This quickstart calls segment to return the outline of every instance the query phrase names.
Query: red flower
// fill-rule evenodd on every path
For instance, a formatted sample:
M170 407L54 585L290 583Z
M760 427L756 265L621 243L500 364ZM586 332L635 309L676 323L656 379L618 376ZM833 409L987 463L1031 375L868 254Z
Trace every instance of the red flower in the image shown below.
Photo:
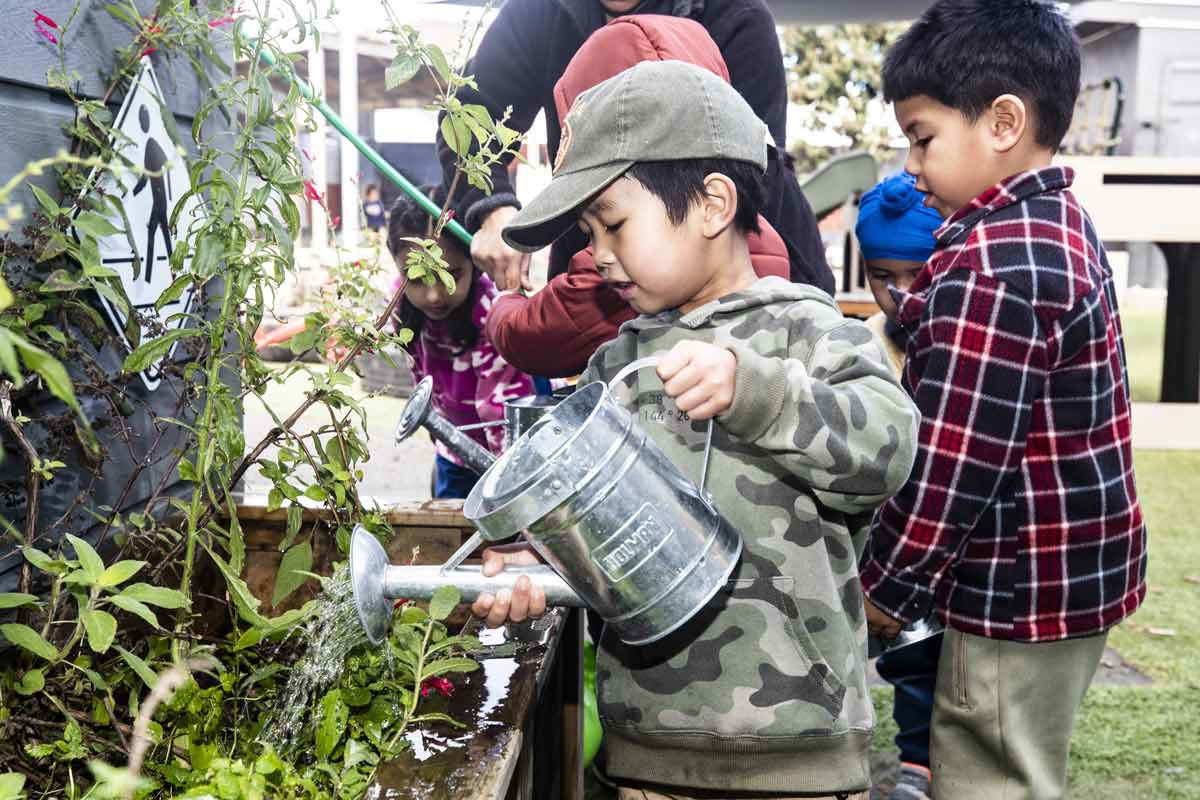
M451 697L454 691L454 684L447 679L440 677L431 677L422 682L421 689L421 695L423 698L428 697L435 691L445 697Z
M45 38L52 44L57 45L58 41L57 37L49 31L52 29L57 30L59 26L53 19L41 13L34 10L34 22L37 32Z
M340 214L332 218L332 224L335 228L339 226L341 222Z
M240 5L232 7L227 11L225 16L209 21L208 26L213 29L236 22L236 17L245 13L243 9Z
M158 50L158 48L150 43L153 37L164 32L163 26L158 23L158 15L152 17L143 19L144 27L142 35L147 45L140 53L140 57L144 57Z
M305 195L307 199L317 202L324 210L326 208L323 194L319 192L315 184L310 180L304 180Z

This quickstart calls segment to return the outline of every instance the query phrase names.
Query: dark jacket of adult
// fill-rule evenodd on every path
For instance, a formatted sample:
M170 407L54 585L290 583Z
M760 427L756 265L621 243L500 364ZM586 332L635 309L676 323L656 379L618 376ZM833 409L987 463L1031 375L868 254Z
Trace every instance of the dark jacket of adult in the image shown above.
M616 337L620 326L638 314L598 273L590 246L572 256L567 272L553 277L541 290L529 296L508 292L495 299L486 326L488 339L511 365L531 374L558 377L580 374L599 345ZM577 52L556 85L555 94L557 112L564 117L577 96L598 83L643 60L678 60L704 67L729 82L729 72L715 43L702 26L692 20L663 15L637 14L618 18L593 34ZM788 255L783 240L760 213L758 219L759 233L747 235L747 245L756 275L790 278Z
M785 147L787 93L783 63L773 17L763 0L645 0L634 13L664 14L692 18L704 26L722 52L733 85L766 124L777 147L771 149L766 179L767 197L762 213L786 242L792 281L818 286L832 295L835 283L825 258L814 216L799 187ZM549 154L552 162L558 151L561 127L554 100L554 86L573 56L589 35L606 24L608 18L598 0L507 0L485 34L467 72L475 77L479 91L465 88L457 96L465 103L481 103L498 119L510 105L509 127L526 132L540 110L545 111ZM493 209L506 205L520 206L506 170L507 161L492 170L493 192L490 197L474 187L456 190L456 215L474 232ZM566 271L571 256L586 246L581 233L572 229L551 250L550 277ZM441 137L439 125L438 150L446 177L454 175L454 154Z

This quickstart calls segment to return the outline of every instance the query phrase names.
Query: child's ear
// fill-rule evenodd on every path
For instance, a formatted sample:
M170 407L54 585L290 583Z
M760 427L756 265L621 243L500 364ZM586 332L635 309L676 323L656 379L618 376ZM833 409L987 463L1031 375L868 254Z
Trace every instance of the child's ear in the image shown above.
M993 146L997 152L1006 153L1019 143L1025 134L1030 122L1026 104L1021 98L1013 94L1003 94L994 99L988 111L988 124Z
M707 238L716 238L731 225L737 213L738 197L737 189L732 179L721 173L709 173L704 180L704 197L700 205L703 236Z

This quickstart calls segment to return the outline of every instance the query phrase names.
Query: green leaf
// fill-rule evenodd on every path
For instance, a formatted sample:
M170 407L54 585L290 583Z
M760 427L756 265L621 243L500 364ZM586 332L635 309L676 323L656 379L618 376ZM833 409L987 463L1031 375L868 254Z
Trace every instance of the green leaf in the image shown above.
M418 58L406 53L400 53L385 70L385 90L390 91L412 79L420 69L422 63Z
M122 658L142 680L149 689L153 689L158 681L158 676L144 660L119 645L114 645L114 648L118 651Z
M457 647L463 651L472 652L479 650L482 646L478 637L467 635L458 635L454 636L450 636L430 646L426 652L426 656L428 657L442 651Z
M263 629L255 627L256 628L250 628L243 632L236 642L233 648L235 652L254 646L261 642L264 636Z
M145 566L146 562L134 560L123 560L107 568L99 578L98 585L103 588L115 587L129 579Z
M277 605L307 580L307 576L299 573L298 571L308 572L312 567L312 548L308 540L295 545L285 552L281 560L276 579L272 600L272 606Z
M105 653L111 645L117 629L117 621L112 615L105 611L82 607L80 611L80 619L87 634L88 644L94 652Z
M32 604L37 602L38 598L34 595L25 593L0 593L0 610L14 608Z
M293 504L288 508L287 524L285 536L280 545L280 550L286 550L291 547L301 527L303 516L303 507L298 504Z
M328 497L327 491L319 485L314 484L307 487L304 492L304 496L318 502L324 502Z
M123 231L115 226L108 220L94 212L84 211L75 218L74 223L75 228L85 234L98 239L123 233Z
M52 558L42 551L32 547L25 547L22 552L26 560L43 572L55 575L64 575L70 570L70 566L66 562Z
M227 497L229 508L229 563L232 570L240 575L243 569L245 554L245 542L244 537L237 514L236 505L230 493Z
M98 759L92 759L87 763L96 779L94 788L86 795L109 798L144 797L149 789L155 784L146 776L135 776L126 768L112 766Z
M107 598L112 604L122 609L138 616L156 628L160 625L156 615L149 607L140 601L132 598L120 595L115 595Z
M463 158L468 155L472 139L469 128L466 123L452 115L447 113L441 119L440 128L443 138L454 153Z
M14 296L1 275L0 278L0 312L12 305L14 301Z
M435 44L429 44L426 49L430 60L434 69L444 80L449 79L451 72L447 59L440 47Z
M435 620L442 620L449 616L461 600L461 595L457 587L450 585L444 585L433 591L429 604L429 616Z
M24 673L20 682L14 687L17 692L24 696L29 696L42 690L45 685L45 679L43 670L39 669L30 669Z
M202 540L202 544L224 576L229 594L242 619L248 623L257 626L265 626L269 624L269 620L257 611L261 603L250 591L244 580L236 573L232 571L229 565Z
M64 268L58 268L48 275L40 287L41 291L51 293L77 291L91 288L91 284Z
M319 720L316 733L316 754L319 759L323 760L328 758L344 734L349 714L347 707L341 696L340 690L334 689L325 695L320 704L319 711Z
M159 337L142 344L125 359L124 366L125 371L131 373L139 372L166 356L175 343L182 339L199 335L202 332L194 328L180 328L168 332Z
M422 679L453 672L470 672L476 670L479 665L475 660L464 657L453 657L433 661L425 665L422 671Z
M178 299L188 287L192 285L194 278L189 274L184 274L175 279L170 286L167 287L159 297L155 304L155 309L160 311L167 305Z
M18 362L14 345L16 339L21 338L0 326L0 366L8 373L16 388L20 388L24 383L21 369Z
M80 411L69 376L60 361L45 351L20 337L13 336L13 343L20 352L25 366L39 375L53 394L77 412Z
M190 266L191 272L203 278L211 277L217 273L225 251L224 243L219 236L209 233L199 238L193 258Z
M80 562L80 566L86 577L86 582L93 585L99 581L105 570L104 564L101 558L89 543L71 534L66 534L66 538L70 541Z
M401 612L401 624L408 625L415 625L423 622L429 618L429 614L424 610L412 604L409 604L404 606Z
M26 184L33 194L35 199L45 215L52 221L60 214L62 210L60 205L44 190L32 183Z
M21 647L37 656L52 662L57 660L59 656L58 651L38 633L26 625L9 623L0 625L0 635L13 644Z
M144 583L137 583L124 588L118 596L125 597L162 608L173 609L184 608L188 606L188 599L178 590L155 586Z
M23 774L12 772L9 772L0 774L0 800L20 800L23 796L23 789L26 778Z

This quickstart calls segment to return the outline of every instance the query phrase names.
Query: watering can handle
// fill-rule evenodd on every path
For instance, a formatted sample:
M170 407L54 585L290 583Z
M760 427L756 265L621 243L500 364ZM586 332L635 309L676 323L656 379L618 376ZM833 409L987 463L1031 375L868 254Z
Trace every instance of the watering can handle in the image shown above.
M631 375L643 369L657 367L660 362L658 354L639 358L622 367L607 384L610 391L619 385ZM710 418L708 422L699 485L701 499L708 505L709 497L705 487L707 476L715 418Z

